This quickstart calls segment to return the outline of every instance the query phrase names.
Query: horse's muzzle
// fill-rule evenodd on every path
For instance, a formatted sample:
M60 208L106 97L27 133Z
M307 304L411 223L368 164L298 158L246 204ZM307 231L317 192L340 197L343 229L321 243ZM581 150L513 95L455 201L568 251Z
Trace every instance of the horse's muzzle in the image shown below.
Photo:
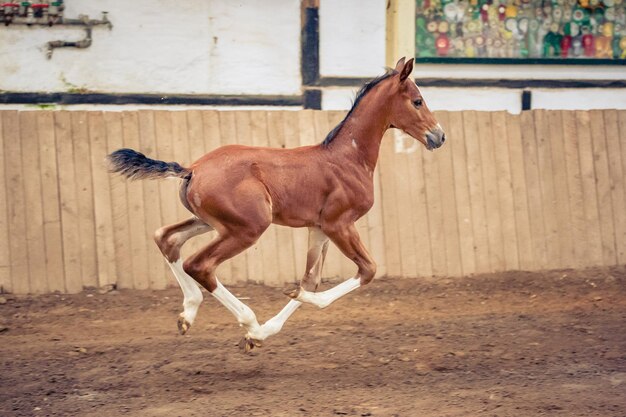
M426 137L427 147L430 151L438 148L442 146L446 139L445 132L439 127L438 127L430 131L425 134Z

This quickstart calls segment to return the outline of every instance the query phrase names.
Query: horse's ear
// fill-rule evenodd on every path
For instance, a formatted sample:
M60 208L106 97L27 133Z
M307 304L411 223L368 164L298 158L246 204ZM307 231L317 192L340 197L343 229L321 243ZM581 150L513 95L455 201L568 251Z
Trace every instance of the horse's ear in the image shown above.
M404 66L401 71L400 76L400 81L402 82L406 80L409 77L413 70L413 66L414 58L411 58Z
M396 65L394 70L400 73L403 68L405 63L405 57L403 57L399 59Z

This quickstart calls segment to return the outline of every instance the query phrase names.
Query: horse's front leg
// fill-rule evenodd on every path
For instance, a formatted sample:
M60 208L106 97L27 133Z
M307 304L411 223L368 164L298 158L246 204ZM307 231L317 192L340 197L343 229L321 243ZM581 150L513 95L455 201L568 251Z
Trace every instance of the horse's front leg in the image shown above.
M376 270L376 265L361 241L353 222L345 226L338 224L325 225L323 232L332 240L345 256L354 261L358 268L357 275L328 290L321 292L311 292L302 286L295 291L288 294L289 296L298 301L311 303L321 308L324 308L343 296L363 285L367 284L374 278Z

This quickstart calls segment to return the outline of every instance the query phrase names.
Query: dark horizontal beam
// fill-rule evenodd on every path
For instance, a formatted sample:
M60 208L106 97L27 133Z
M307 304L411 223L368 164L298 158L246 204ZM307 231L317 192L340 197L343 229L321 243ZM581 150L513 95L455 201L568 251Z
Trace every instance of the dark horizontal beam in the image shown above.
M530 88L549 88L553 89L564 88L626 88L626 80L622 79L618 80L556 80L548 79L544 80L522 79L452 79L426 78L420 78L416 80L419 86L428 87L489 87L519 89ZM319 82L319 87L359 87L371 79L366 78L336 77L322 77Z
M126 94L104 93L69 93L65 92L53 93L19 92L0 92L0 104L57 104L61 105L84 104L103 104L122 105L126 104L169 105L206 105L229 106L302 106L304 101L302 95L200 95L178 94L174 95L152 94Z
M160 105L201 105L224 106L304 106L306 101L304 95L193 95L133 94L60 92L55 93L19 92L6 92L0 92L0 104L47 104L70 105L79 104L124 105L129 104ZM522 80L500 79L444 79L427 78L418 80L418 85L425 87L455 87L459 88L478 87L507 88L515 89L544 88L554 89L563 88L626 88L626 80ZM334 77L324 77L319 80L319 88L330 87L358 87L371 80L366 78Z
M575 65L612 66L621 66L626 65L626 59L611 59L589 58L478 58L456 57L415 57L415 63L444 64L468 64L475 65L479 64L498 65L568 65L566 66Z

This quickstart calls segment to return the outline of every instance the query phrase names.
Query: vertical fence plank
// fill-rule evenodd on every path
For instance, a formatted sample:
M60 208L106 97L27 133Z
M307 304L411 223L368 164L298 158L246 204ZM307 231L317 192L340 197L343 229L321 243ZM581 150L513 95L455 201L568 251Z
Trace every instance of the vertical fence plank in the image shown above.
M22 164L22 152L19 117L18 112L14 111L5 111L3 118L3 128L7 195L7 214L10 237L9 239L12 281L12 290L17 293L24 294L30 292L29 273L26 234L27 236L26 199L24 187L24 176Z
M292 283L296 278L292 237L291 231L286 227L274 225L270 227L275 229L276 243L276 253L278 260L277 264L278 268L278 284L283 285L287 283ZM285 117L287 112L283 111L267 111L269 143L271 147L282 149L287 148L287 141L285 135Z
M443 238L443 217L441 211L441 197L439 193L439 176L436 171L437 156L431 154L424 149L420 143L408 135L404 135L405 146L410 146L413 151L404 157L407 169L406 174L395 178L399 181L406 182L409 188L409 198L406 209L409 213L413 227L413 247L409 246L405 249L414 255L417 269L416 276L430 276L434 275L441 276L445 274L445 242Z
M395 138L392 131L388 131L382 141L379 159L379 167L381 195L381 202L383 217L385 221L384 239L387 264L387 273L391 276L402 276L402 265L400 251L400 234L399 230L401 225L398 217L397 198L394 167L395 166L394 159L394 142Z
M579 156L584 199L583 200L585 217L587 256L587 266L601 265L603 261L602 241L601 236L598 203L596 189L596 177L593 158L594 158L591 132L590 129L590 113L585 111L577 111L576 114L579 151Z
M599 213L602 254L602 265L613 265L617 263L615 238L615 228L613 220L613 209L608 158L607 151L605 124L602 110L592 110L590 113L590 122L591 138L595 169L596 188Z
M105 166L105 158L107 154L106 129L103 112L89 112L88 117L89 136L91 156L91 169L93 178L95 223L95 233L98 273L98 286L116 284L117 276L113 230L113 222L109 175Z
M109 178L112 224L113 232L114 253L116 264L116 284L118 288L133 288L133 259L132 255L129 216L130 206L128 201L126 179L120 175L116 175L108 174ZM104 118L105 128L106 150L107 154L124 147L123 139L122 120L122 114L118 112L104 112Z
M237 112L229 111L221 111L219 114L219 122L221 138L221 145L233 144L237 143L238 133L238 127L235 118ZM231 271L231 275L229 283L240 282L248 280L247 253L248 252L244 251L236 256L225 262L230 264Z
M78 221L80 233L80 244L81 268L83 285L87 287L96 287L98 284L97 273L98 275L97 264L95 234L95 226L93 192L90 149L87 120L87 112L81 111L73 111L70 115L72 127L72 141L74 149L74 155L78 208Z
M556 211L557 211L554 186L554 172L552 166L550 128L548 122L547 111L543 110L534 110L535 136L537 147L537 155L539 179L546 244L546 267L553 268L560 264L561 260L559 234Z
M143 238L151 243L147 246L149 282L150 288L155 289L162 289L166 287L169 279L168 272L165 268L165 260L155 244L150 239L155 231L162 226L162 214L161 205L157 203L160 199L159 181L149 180L142 180L144 204L146 233ZM139 141L142 153L153 157L157 157L157 151L155 117L155 112L150 110L140 110L138 113L139 131Z
M621 162L623 168L626 172L626 144L624 143L622 138L626 137L626 110L620 110L617 112L618 124L618 128L620 140ZM625 196L626 194L626 183L624 188Z
M48 289L47 282L47 270L46 265L43 208L41 170L39 152L39 141L36 117L36 112L28 111L23 111L19 113L21 151L25 205L26 227L26 245L30 280L29 284L30 292L38 294L46 293Z
M187 117L188 135L189 157L191 162L196 161L206 153L205 144L204 125L203 118L204 112L197 110L191 110L186 113ZM218 130L219 128L219 119L218 121ZM218 140L219 142L219 135Z
M476 272L490 272L489 245L485 205L484 189L483 185L480 152L480 139L478 129L478 114L474 111L463 112L464 129L467 159L467 172L470 196L471 211L472 215L471 220L475 246L474 247L476 255Z
M410 154L404 151L405 142L409 147L414 145L413 139L399 130L394 130L394 141L402 141L402 152L397 147L391 158L391 172L395 186L397 200L395 202L397 210L400 260L402 267L402 275L407 277L428 276L432 274L432 268L430 248L430 239L428 223L423 165L421 151Z
M315 111L311 110L304 110L299 112L298 111L299 141L299 146L308 146L313 145L318 142L316 132L314 117Z
M526 270L534 269L535 265L532 244L532 234L530 226L529 202L524 165L524 154L521 129L521 117L516 115L506 114L506 125L508 142L509 158L511 165L511 178L513 197L513 207L515 215L515 228L517 237L517 241L519 264L519 269Z
M443 218L443 236L445 243L446 274L449 276L462 276L462 264L460 250L460 239L459 234L458 219L456 215L456 206L457 206L455 194L454 171L452 157L452 150L450 146L450 140L461 140L458 138L450 138L450 112L437 112L436 117L440 124L446 132L447 142L437 153L437 164L435 168L440 181L441 206L441 210Z
M495 160L495 175L496 179L500 218L500 224L502 235L502 244L504 259L504 270L515 270L519 269L519 260L515 217L514 200L512 185L512 180L511 167L509 157L509 140L506 122L506 112L495 112L491 114L491 129L493 136L493 149Z
M438 150L436 152L426 152L420 145L418 151L421 155L423 164L423 174L425 195L424 195L427 208L428 236L432 273L431 275L442 276L447 274L446 255L446 242L444 232L444 223L445 219L441 193L442 189L440 178L441 174L438 170L438 161L442 156L443 150ZM416 231L416 242L417 236L418 231Z
M565 173L567 180L568 202L571 222L570 233L572 241L573 258L572 267L581 267L588 264L587 259L587 248L584 206L584 199L580 164L578 152L578 135L576 121L576 113L572 111L561 112L563 137L563 145L565 161Z
M620 147L621 165L625 175L626 175L626 144L623 140L624 137L626 137L626 110L621 110L617 112L618 132L619 132L618 136L620 139ZM626 180L624 180L623 193L624 191L624 197L626 200ZM623 215L622 213L618 213L615 215ZM618 262L622 263L625 261L621 260ZM626 229L622 232L626 234Z
M393 167L397 195L401 196L397 202L398 208L400 247L400 252L403 276L410 277L429 276L433 275L430 236L430 229L427 197L426 196L426 182L423 158L423 151L419 145L413 138L397 129L394 133L394 140L402 140L402 151L398 152L400 148L396 149L393 159L397 163Z
M152 261L148 259L148 233L146 229L146 215L145 200L150 204L154 203L144 197L143 181L129 181L126 183L129 210L130 238L130 246L132 254L132 269L133 287L137 289L143 289L150 288L151 274L148 265ZM128 148L144 151L139 138L139 116L138 112L122 112L122 125L124 146Z
M6 111L0 113L0 172L1 176L0 181L0 293L9 292L13 292L11 277L11 265L10 240L12 236L10 232L8 213L9 215L9 204L8 185L9 171L5 169L6 165L5 161L9 158L5 148L5 142L3 114L6 114Z
M622 264L626 263L626 195L625 190L626 184L625 177L626 173L623 165L621 159L620 138L623 138L626 132L620 132L618 117L618 112L615 110L604 110L604 122L605 126L607 150L610 178L611 199L613 207L613 216L615 228L615 238L617 263ZM626 147L626 143L622 143L621 147Z
M529 207L529 214L531 233L531 241L533 252L533 269L539 269L547 267L548 263L546 244L546 234L543 216L543 210L541 194L541 190L538 155L533 114L532 112L522 112L521 117L522 139L524 167Z
M481 168L485 210L490 271L501 271L505 269L504 248L502 229L501 213L499 203L498 182L494 150L495 147L492 126L491 113L485 112L479 112L477 115L479 139L480 161Z
M451 150L454 186L456 205L455 207L457 222L459 230L459 244L461 261L462 273L466 275L476 272L476 264L474 236L472 230L472 218L470 196L468 178L468 173L466 147L466 141L464 133L464 128L463 113L459 112L455 112L449 114L449 126L447 129L447 135L451 138L448 142Z
M30 292L40 294L47 292L47 272L45 262L45 252L43 226L44 226L43 217L42 190L40 173L39 144L35 112L24 111L19 113L21 147L22 151L22 169L24 174L23 181L24 189L26 224L26 239L30 281Z
M220 125L220 119L219 112L214 110L202 111L203 128L205 151L207 153L212 151L227 143L233 143L236 132L229 132L222 129ZM233 136L233 139L225 140L223 139L223 135L228 135Z
M47 111L36 113L36 124L38 132L41 167L42 194L43 210L45 254L45 259L48 281L48 290L52 292L65 292L63 257L63 252L59 187L58 172L56 150L56 142L54 124L54 113Z
M63 249L63 256L65 276L65 287L68 293L76 293L83 289L80 242L80 231L77 219L79 210L78 205L78 196L76 186L76 175L74 167L74 152L72 140L72 132L70 112L62 111L54 113L59 182L59 190L61 206L61 214Z
M373 174L374 196L374 204L368 215L368 232L370 239L370 252L372 257L377 264L377 268L376 277L380 277L387 274L387 255L385 251L385 233L382 199L383 197L381 187L381 180L380 175L381 169L379 162Z
M173 138L172 111L161 110L154 113L155 117L155 128L156 150L155 156L160 160L167 161L175 161L173 145ZM172 180L171 179L158 181L161 209L161 225L168 225L184 219L178 217L179 192L180 180ZM170 274L168 270L166 283L173 283L173 280L169 278Z
M557 236L560 258L560 262L557 263L555 267L574 267L576 263L573 243L571 213L570 214L568 184L563 132L562 115L562 111L549 111L547 114L548 130L550 143L553 185L554 187L554 214L556 221Z
M400 210L399 216L402 222L406 222L406 230L400 226L401 246L401 257L408 257L408 262L403 262L403 275L409 277L433 276L433 263L431 247L431 229L426 188L429 180L426 176L424 158L424 151L415 139L403 133L397 132L403 136L404 144L412 149L412 153L396 153L394 157L400 162L394 170L397 174L395 178L400 185L396 184L397 190L406 197L401 198Z

